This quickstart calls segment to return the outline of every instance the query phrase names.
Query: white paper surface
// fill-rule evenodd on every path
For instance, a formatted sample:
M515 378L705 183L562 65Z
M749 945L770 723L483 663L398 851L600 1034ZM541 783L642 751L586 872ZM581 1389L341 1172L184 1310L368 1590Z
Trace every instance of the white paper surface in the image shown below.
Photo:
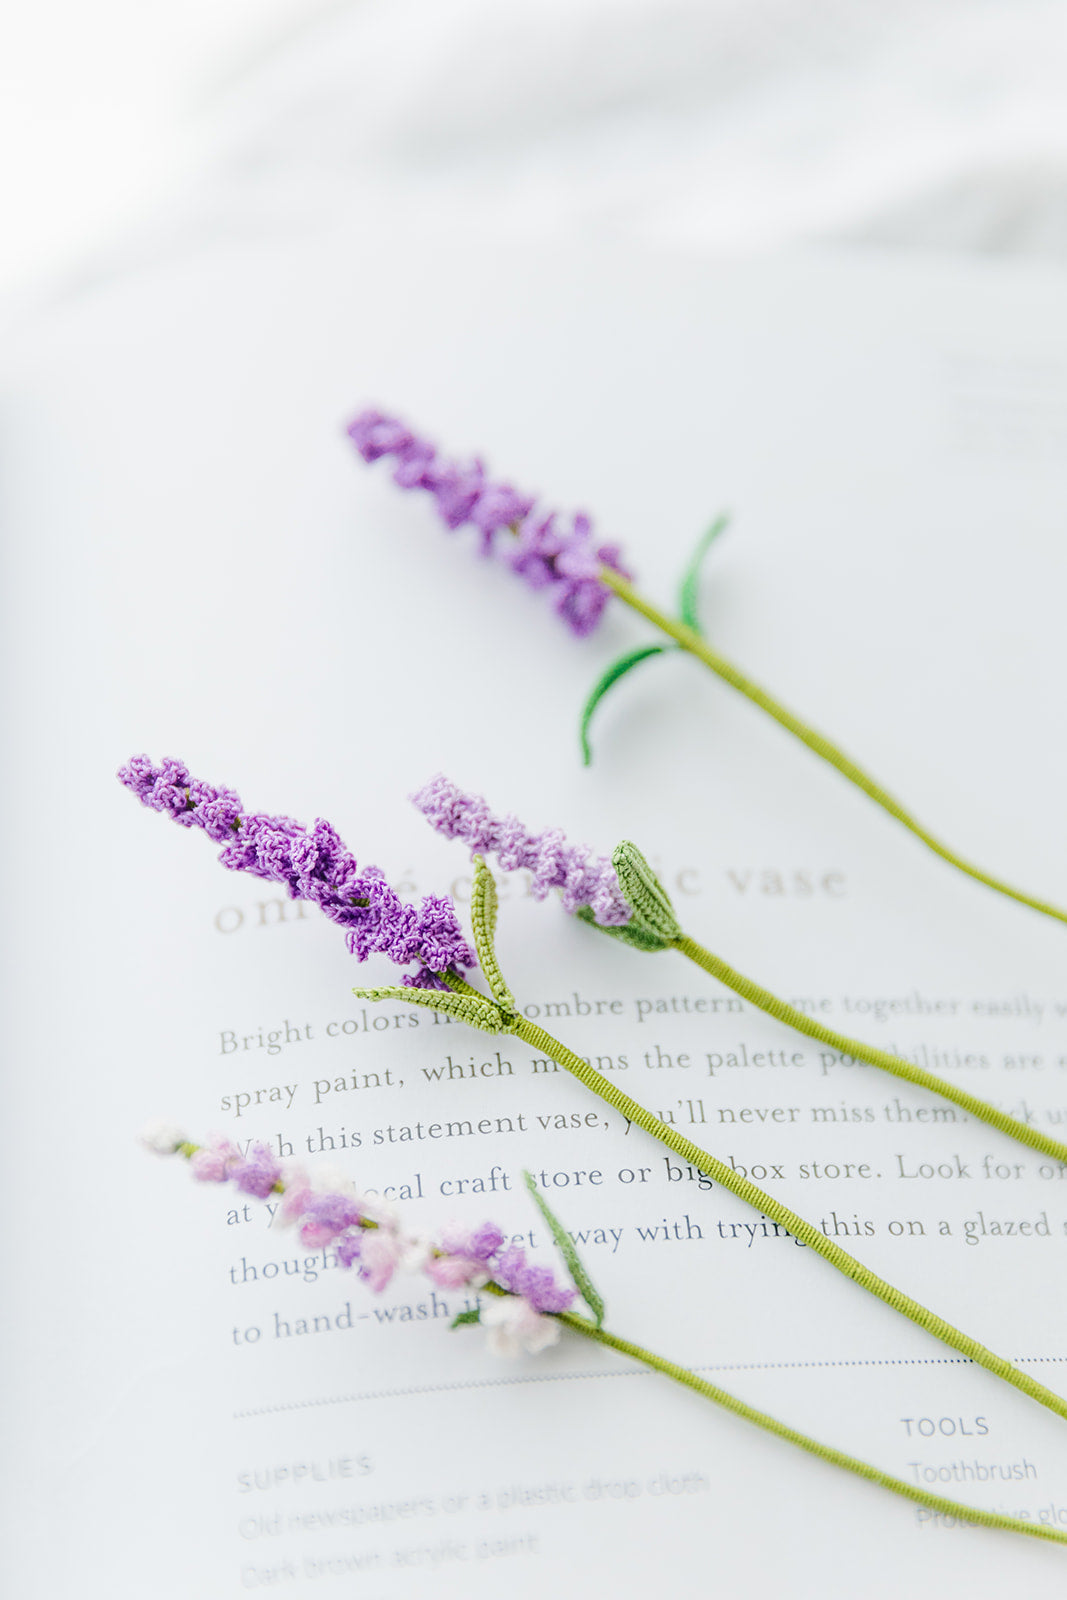
M209 844L139 809L112 774L132 751L176 754L259 809L333 820L357 855L421 892L466 889L463 851L435 839L403 797L438 768L527 820L609 848L629 835L659 862L691 934L785 997L827 1001L830 1024L937 1064L952 1078L1055 1129L1067 1119L1067 1006L1060 928L961 879L696 664L674 657L645 666L601 708L590 773L576 761L576 712L599 670L646 631L618 607L593 641L573 642L539 601L353 455L340 431L347 414L374 401L564 506L585 505L625 546L645 590L667 600L697 533L724 504L736 521L709 565L704 610L715 643L853 753L958 849L1022 885L1067 902L1061 841L1066 294L1052 277L803 260L743 269L531 253L501 262L488 239L414 235L378 245L369 231L291 249L254 240L84 295L26 334L7 361L2 393L8 559L7 1108L5 1560L10 1594L231 1597L247 1592L405 1597L667 1589L735 1596L1060 1595L1063 1552L1011 1536L941 1526L577 1339L514 1366L490 1361L477 1331L448 1332L414 1279L375 1301L335 1269L267 1267L314 1256L268 1230L263 1212L141 1153L134 1133L147 1116L328 1151L369 1187L412 1186L417 1226L490 1216L548 1246L518 1173L534 1168L567 1226L607 1237L585 1251L616 1331L690 1365L786 1421L899 1475L959 1473L940 1493L1067 1524L1067 1434L1059 1421L905 1323L791 1242L750 1232L756 1217L614 1120L562 1073L534 1072L528 1049L353 1001L350 986L393 974L353 964L336 929L218 867ZM517 996L582 1054L608 1057L627 1091L749 1169L905 1291L1062 1390L1067 1176L978 1124L932 1119L935 1101L867 1067L826 1064L810 1044L745 1008L675 955L636 955L522 896L518 878L501 912L500 953ZM510 1133L401 1139L399 1130L482 1117L523 1122ZM433 1080L447 1062L475 1065L474 1079ZM263 1092L236 1120L222 1102ZM872 1176L815 1177L850 1162ZM994 1237L992 1222L1046 1226Z

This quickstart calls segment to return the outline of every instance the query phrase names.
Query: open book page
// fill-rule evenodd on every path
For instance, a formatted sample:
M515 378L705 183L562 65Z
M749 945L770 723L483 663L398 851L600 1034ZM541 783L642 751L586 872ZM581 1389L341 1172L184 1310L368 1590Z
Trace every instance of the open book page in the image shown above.
M739 969L843 1031L894 1049L1052 1132L1067 1128L1067 1007L1062 928L963 879L695 662L675 653L645 664L600 707L590 771L577 761L577 711L607 662L649 634L618 604L590 641L573 640L542 601L349 449L342 423L375 402L553 503L591 510L651 594L669 604L695 538L723 506L735 514L702 586L706 629L719 648L837 739L959 851L1034 892L1067 903L1062 837L1067 294L1043 276L844 260L741 267L496 252L492 240L416 235L382 249L366 234L290 247L243 242L82 293L26 333L5 365L3 423L8 528L7 1046L6 1592L26 1596L449 1595L705 1592L726 1596L1061 1596L1065 1557L1058 1547L952 1524L807 1457L623 1359L570 1335L540 1357L493 1360L477 1327L447 1331L465 1298L400 1276L381 1297L272 1224L268 1208L144 1154L135 1133L150 1115L344 1167L362 1187L397 1197L418 1229L494 1218L548 1263L552 1245L520 1178L529 1169L580 1246L613 1330L685 1365L797 1428L949 1498L1067 1527L1067 1425L905 1322L602 1105L525 1045L350 995L353 984L397 981L383 961L357 965L333 925L220 866L206 838L141 809L112 775L130 753L175 754L258 810L329 820L404 892L470 894L466 853L433 835L405 798L438 769L535 827L559 826L605 853L629 836L658 864L686 929ZM503 881L498 951L520 1006L640 1101L833 1235L883 1277L1063 1392L1067 1171L874 1068L835 1057L741 1003L675 953L638 954L532 898L517 873Z

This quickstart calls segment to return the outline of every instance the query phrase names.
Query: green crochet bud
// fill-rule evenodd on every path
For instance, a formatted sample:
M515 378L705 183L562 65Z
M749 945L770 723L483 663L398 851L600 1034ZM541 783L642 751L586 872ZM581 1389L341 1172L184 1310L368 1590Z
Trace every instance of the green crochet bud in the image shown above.
M670 898L641 851L630 841L624 840L617 845L611 859L623 893L635 912L630 925L647 937L657 938L664 949L683 935Z
M632 919L624 925L607 926L597 922L590 907L581 907L577 913L580 918L601 931L643 951L657 951L670 948L682 935L670 898L640 850L631 841L622 841L615 848L611 859L623 894L633 911Z

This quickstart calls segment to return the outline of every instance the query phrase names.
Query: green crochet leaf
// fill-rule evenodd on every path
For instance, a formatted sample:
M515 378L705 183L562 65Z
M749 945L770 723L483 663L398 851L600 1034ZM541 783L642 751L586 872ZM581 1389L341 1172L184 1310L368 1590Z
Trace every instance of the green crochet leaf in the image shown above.
M609 926L598 923L591 909L587 906L578 908L576 915L599 931L642 951L660 951L670 947L670 940L664 938L640 925L636 919L627 924Z
M527 1187L550 1229L574 1283L592 1314L598 1328L602 1325L605 1311L604 1302L592 1282L578 1255L572 1238L564 1229L545 1201L530 1172L524 1171L523 1175Z
M592 749L589 737L589 729L594 712L609 689L634 667L646 659L665 652L666 647L659 645L638 647L626 653L609 666L594 686L582 710L580 722L580 738L584 766L592 763Z
M703 630L698 613L698 599L700 575L703 562L712 544L728 525L729 515L725 513L718 516L699 540L681 581L679 592L679 618L697 633L703 635Z
M450 1330L454 1330L458 1327L466 1325L478 1324L480 1320L480 1310L476 1308L462 1312L457 1315L450 1324Z
M353 988L352 993L359 998L372 1001L390 1000L425 1006L448 1013L457 1019L489 1033L499 1033L505 1029L505 1019L498 1007L489 1000L473 994L460 994L436 990L426 990L415 987L387 987L383 988Z
M513 995L502 974L494 946L498 901L495 881L482 856L474 856L475 867L471 905L471 922L479 963L495 999L503 1012L513 1017L517 1010Z

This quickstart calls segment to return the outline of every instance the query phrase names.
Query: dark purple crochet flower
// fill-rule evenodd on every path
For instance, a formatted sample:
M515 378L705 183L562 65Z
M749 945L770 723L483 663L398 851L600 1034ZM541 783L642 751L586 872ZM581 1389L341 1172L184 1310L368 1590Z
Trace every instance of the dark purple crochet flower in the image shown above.
M480 459L468 464L439 460L434 445L420 438L398 420L372 409L360 413L346 429L353 443L368 464L388 455L395 459L394 481L403 488L422 488L434 496L439 514L451 530L469 522L480 530L484 555L496 550L533 590L549 589L557 611L578 636L593 632L612 593L599 574L605 565L628 577L618 545L595 545L590 517L580 511L567 520L561 513L537 507L534 498L520 494L511 484L489 481ZM495 536L504 529L510 534L506 543L497 543Z
M476 959L462 935L454 904L446 898L428 895L418 907L403 903L376 866L359 867L333 827L320 818L309 831L290 818L245 813L238 794L194 779L182 762L166 758L158 768L143 754L132 758L117 774L147 807L166 813L184 826L199 826L222 848L219 858L223 865L284 885L291 898L311 901L345 930L349 949L361 961L374 952L384 954L401 967L416 961L433 973L476 965Z
M532 875L531 893L542 900L551 888L559 888L568 913L588 906L601 926L619 926L630 922L634 912L622 893L616 872L608 859L593 855L588 847L570 845L560 829L550 829L538 834L531 833L516 816L497 817L482 797L463 791L440 773L410 798L443 837L461 839L473 853L495 857L504 871L527 869Z

